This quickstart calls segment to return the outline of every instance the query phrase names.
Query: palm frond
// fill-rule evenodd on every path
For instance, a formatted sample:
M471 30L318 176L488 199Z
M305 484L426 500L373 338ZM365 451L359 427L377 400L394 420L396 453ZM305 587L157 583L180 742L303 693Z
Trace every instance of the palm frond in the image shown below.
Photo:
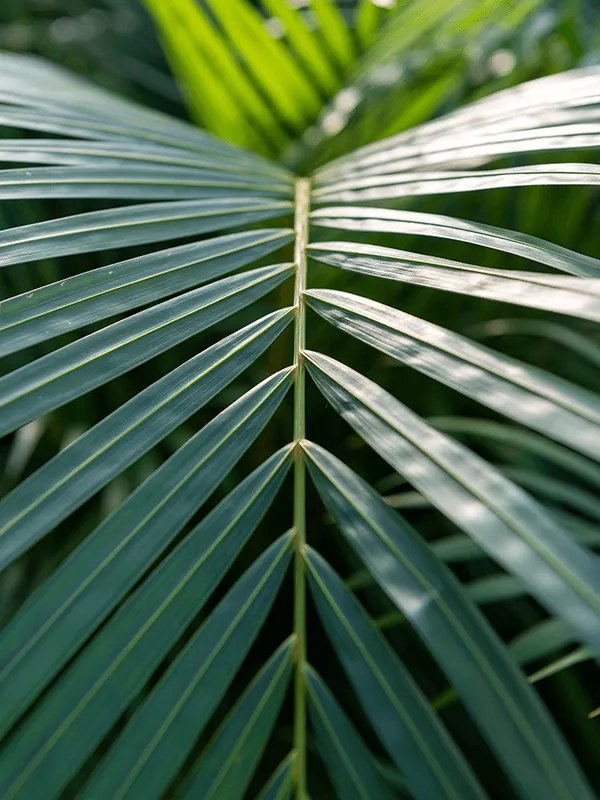
M589 781L535 684L600 655L599 503L600 405L592 376L581 386L546 361L489 347L476 340L520 333L565 345L589 366L597 363L598 344L584 333L600 320L600 260L529 232L461 217L466 206L428 205L434 197L485 198L493 190L599 185L599 169L578 153L557 164L558 153L598 147L599 68L590 66L505 90L387 139L332 158L317 129L342 89L363 91L378 69L398 63L436 31L454 43L496 21L510 29L538 4L522 0L505 13L492 1L405 3L391 10L363 0L344 10L331 0L312 0L310 14L281 0L148 3L197 118L211 133L103 91L41 60L0 54L1 196L8 208L32 199L53 211L0 229L0 265L9 290L0 304L0 352L7 366L0 380L0 431L12 448L43 415L43 435L55 436L51 457L30 459L34 443L7 473L0 509L0 565L9 576L44 550L61 549L0 633L0 793L3 798L262 798L397 798L484 798L495 790L477 760L481 753L507 776L506 791L528 800L594 797ZM313 163L328 162L301 178L268 156L302 148L310 137ZM466 245L475 255L454 259L413 248L424 238L435 247ZM73 408L97 402L84 430L67 443ZM439 388L440 403L428 403L405 387L414 379ZM482 311L453 330L442 306ZM515 605L518 623L504 631L492 612ZM524 315L515 322L498 319L496 303L512 304ZM480 751L460 729L466 719L487 743ZM548 163L515 163L512 157L543 154ZM512 257L528 260L530 269L514 268ZM394 474L376 479L382 461Z

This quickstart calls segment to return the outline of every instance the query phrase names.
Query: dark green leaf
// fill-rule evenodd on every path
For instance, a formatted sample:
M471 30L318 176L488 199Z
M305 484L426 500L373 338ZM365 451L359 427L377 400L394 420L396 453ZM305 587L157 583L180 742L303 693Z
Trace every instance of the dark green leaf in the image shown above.
M195 635L127 725L95 772L82 797L138 798L148 800L161 797L192 746L196 736L201 732L239 668L247 651L261 628L278 591L291 558L291 534L286 534L275 542L238 581Z
M2 676L3 696L0 708L2 731L6 729L84 641L95 630L151 564L156 560L252 443L279 405L290 385L290 371L286 370L268 379L253 389L212 420L157 470L79 546L66 562L36 591L2 634Z
M271 657L250 685L219 729L203 754L183 797L192 800L199 798L206 800L242 800L272 731L278 713L281 707L291 672L293 640L288 640Z

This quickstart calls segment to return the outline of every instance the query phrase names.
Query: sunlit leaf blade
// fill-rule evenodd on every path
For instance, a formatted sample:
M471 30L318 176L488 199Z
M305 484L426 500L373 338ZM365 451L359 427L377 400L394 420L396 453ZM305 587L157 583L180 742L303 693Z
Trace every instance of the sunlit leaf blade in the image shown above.
M66 562L35 592L3 633L1 673L5 690L0 710L1 727L4 731L22 710L23 705L34 697L71 655L100 624L144 572L161 554L191 517L215 489L255 439L280 404L290 384L290 371L286 370L264 381L212 420L158 469L78 547ZM8 678L12 675L13 689L9 692Z
M438 432L377 385L337 361L318 354L308 354L310 373L333 406L371 447L450 519L468 534L509 572L523 582L534 596L553 613L566 620L580 638L598 653L600 649L600 562L564 532L552 517L528 495L468 449Z
M231 234L155 252L88 271L0 302L0 355L5 355L60 334L129 310L211 281L250 263L274 251L290 241L292 235L285 230L266 229Z
M292 272L290 265L276 265L229 277L155 305L86 336L16 370L0 379L0 435L14 430L25 423L105 383L247 306L283 282Z
M484 347L446 329L385 305L352 294L330 290L309 290L306 294L309 305L334 325L407 365L497 411L545 434L596 460L600 460L600 400L592 393L529 365Z
M332 93L338 88L340 81L316 32L310 29L300 13L285 0L262 0L264 6L283 26L286 38L289 42L305 68L322 88L326 92Z
M258 674L225 720L202 756L182 797L191 800L198 798L205 800L242 800L272 731L278 713L282 704L291 673L293 640L288 640L272 656Z
M18 163L79 165L86 166L147 164L153 166L199 169L214 169L217 165L220 172L240 173L240 164L238 160L215 159L214 154L203 154L166 146L137 141L116 140L44 139L6 139L0 140L0 156L3 161ZM277 181L280 189L286 185L291 185L293 179L273 164L271 169L258 169L251 163L244 163L244 174L254 179ZM266 166L271 166L271 162L267 162Z
M261 628L278 591L291 557L291 534L285 534L272 545L238 581L195 635L130 721L100 764L82 796L86 798L106 797L151 799L161 797L238 670L250 646Z
M271 36L256 9L248 3L241 0L230 0L226 5L216 0L206 0L209 7L222 26L232 45L246 64L257 85L261 87L282 119L294 128L302 130L311 116L319 112L320 105L318 93L295 60L282 43Z
M285 141L285 135L272 108L237 58L228 41L194 0L176 0L167 7L158 0L145 0L145 4L159 27L165 46L166 53L181 83L193 117L204 127L230 142L252 147L259 152L270 152L273 144Z
M465 596L460 585L420 538L366 483L335 457L311 443L305 443L305 450L311 475L323 500L342 531L380 586L417 631L460 696L521 797L533 800L542 796L561 798L573 796L591 797L591 793L550 718L485 620Z
M40 198L95 198L127 200L165 200L206 199L215 200L229 196L233 193L243 193L248 200L272 199L290 199L291 187L278 185L261 178L212 170L169 168L157 166L102 165L81 167L77 166L43 167L0 171L0 200L10 200Z
M371 0L358 0L357 6L355 11L354 24L355 33L360 44L364 48L371 44L377 32L384 11L383 4L377 4Z
M309 550L306 555L312 592L322 621L367 716L395 764L405 778L412 796L424 799L448 797L457 800L485 797L483 792L453 743L433 713L429 704L390 647L342 581L315 551Z
M340 11L337 6L335 0L312 0L311 9L317 21L321 33L325 40L325 46L330 50L341 66L348 67L352 62L354 54L354 48L351 34Z
M259 172L289 179L289 172L273 162L231 146L188 123L136 104L90 84L44 60L11 54L1 53L0 58L0 70L3 75L0 99L7 104L0 107L0 123L7 126L27 128L76 137L122 141L135 140L149 142L211 157L214 166L227 163Z
M292 753L278 768L269 780L257 799L258 800L289 800L292 788L292 772L296 754Z
M60 781L65 782L110 729L204 605L274 499L290 465L290 452L288 448L274 455L243 481L190 533L123 605L116 614L76 659L57 685L36 708L10 746L15 758L37 763L39 769L53 771L60 764ZM10 698L9 706L18 710L19 698L24 706L45 677L45 658L51 668L56 664L53 643L36 636L35 619L31 616L19 627L19 620L7 630L2 642L15 650L14 642L19 635L21 650L13 658L14 669L4 668L3 695ZM53 786L59 790L54 777Z
M0 267L40 259L156 242L176 238L182 238L280 216L290 210L291 204L285 201L256 198L233 198L228 196L206 200L154 203L95 211L0 231Z
M440 258L383 247L351 242L324 242L309 246L309 254L318 261L346 270L391 280L510 303L532 308L538 308L600 322L600 280L579 278L487 268Z
M427 195L435 195L486 190L502 188L544 185L587 185L596 186L600 184L600 168L592 164L562 163L498 169L444 172L412 171L370 176L353 176L330 183L324 183L314 193L319 202L336 203L369 203L381 200Z
M89 430L22 482L0 502L0 566L4 567L52 529L85 501L202 406L259 357L292 320L292 310L276 312L237 331L186 362L144 390Z
M598 111L598 66L591 66L542 78L498 92L432 121L356 150L333 161L320 170L319 174L329 180L354 172L369 174L392 172L409 169L421 169L434 165L446 165L454 169L461 166L462 161L487 160L504 155L558 149L577 149L585 147L597 147L600 143L597 127Z
M390 790L374 766L373 758L355 728L341 709L331 693L312 668L308 668L305 673L308 691L310 715L315 729L319 754L325 764L339 800L371 800L377 798L383 800L392 800L393 796Z
M547 241L519 232L447 216L381 208L340 206L316 209L311 214L311 220L314 225L341 230L350 230L355 234L362 232L396 233L447 239L486 247L533 261L576 276L594 278L600 277L600 260L576 252Z

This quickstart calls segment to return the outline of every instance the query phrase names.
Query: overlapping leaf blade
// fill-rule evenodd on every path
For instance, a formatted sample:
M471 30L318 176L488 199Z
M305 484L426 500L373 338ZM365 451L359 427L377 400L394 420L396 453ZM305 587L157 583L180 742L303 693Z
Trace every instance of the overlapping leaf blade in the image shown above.
M134 716L100 765L83 795L87 797L142 798L160 798L163 793L226 690L263 623L279 589L291 557L290 534L285 534L270 547L237 582L175 661L161 681Z
M508 168L465 171L431 172L420 171L416 173L411 171L381 175L352 177L332 183L326 183L315 191L315 199L324 203L359 203L426 195L436 195L514 187L545 185L600 185L600 170L596 165L575 163L571 164L561 163Z
M204 605L273 500L290 465L289 448L272 457L247 478L216 507L181 543L124 604L37 707L11 745L15 757L37 761L40 769L52 769L62 763L62 780L66 781L117 720ZM21 697L23 708L40 674L15 670L5 678L6 692L10 695L13 708ZM25 634L21 647L31 653L36 644L29 645ZM48 643L41 651L48 654Z
M590 792L545 710L516 669L514 663L483 618L465 597L459 584L414 532L354 473L336 458L312 443L304 443L310 472L328 509L377 582L415 628L460 695L490 746L496 753L521 797L535 799L541 793L561 798L573 795L589 797ZM494 727L488 724L493 717Z
M437 428L448 434L463 436L479 442L483 441L488 445L501 452L505 449L518 447L519 453L525 453L529 456L540 457L557 467L565 470L580 479L600 488L600 468L590 461L540 435L492 420L452 416L430 418L430 422Z
M289 536L284 536L269 548L232 588L174 662L122 735L127 737L142 722L139 760L119 761L119 751L111 751L83 795L98 797L97 784L114 784L108 796L159 797L186 755L180 746L185 741L190 749L196 735L200 733L230 683L252 641L259 631L281 582L289 559ZM4 797L17 797L24 792L42 792L50 797L58 796L62 785L78 764L72 762L64 768L46 757L55 741L50 738L32 756L28 755L29 744L26 738L17 738L12 745L12 758L4 760L0 774ZM159 775L147 783L141 793L139 786L131 793L128 779L145 778L146 757L143 750L147 739L153 752L157 747L171 750L168 762L154 762L154 770L158 767ZM181 713L186 700L194 703L195 715L189 716ZM232 635L239 630L236 649ZM180 731L183 726L183 735L173 736L173 730ZM123 773L124 785L118 777L119 771ZM134 744L131 749L123 751L135 754ZM48 794L49 776L52 788ZM102 787L99 796L106 796Z
M291 321L291 310L282 310L250 324L199 354L147 388L93 427L20 484L0 502L0 565L6 566L53 528L73 511L208 401L260 355Z
M282 645L265 664L215 735L199 762L183 796L190 799L201 797L207 800L219 800L225 796L230 800L242 800L257 763L265 748L282 703L291 672L293 639Z
M91 212L32 224L6 230L0 232L0 267L39 259L149 243L192 236L280 216L291 210L291 203L279 200L227 196L210 200L180 201L146 204Z
M446 239L487 247L536 262L576 276L594 278L600 277L600 260L520 232L438 214L354 206L316 208L311 214L313 225L340 230L350 230L355 234L362 232L374 232L423 236Z
M290 241L290 233L285 230L266 229L231 234L155 252L88 271L0 302L0 355L5 355L60 334L129 310L211 281L248 264L272 252Z
M310 246L309 253L316 260L342 269L395 281L511 303L532 308L538 308L600 322L600 280L575 278L545 274L494 269L388 248L353 242L324 242Z
M306 672L310 710L319 746L320 755L325 763L339 800L369 800L376 797L382 800L392 800L393 795L376 769L372 757L351 722L340 708L330 691L311 667Z
M100 624L146 570L160 555L252 443L280 404L290 384L290 370L283 370L253 389L212 420L157 470L75 550L71 556L34 594L3 634L2 669L4 693L2 708L2 729L6 730L30 700L48 683L70 656Z
M7 433L40 415L61 405L126 372L156 355L227 317L261 297L284 281L291 273L290 265L278 265L255 270L221 280L158 304L82 338L16 370L0 379L0 408L2 415L0 435Z
M326 397L353 428L391 465L447 516L466 532L494 558L523 582L535 596L555 614L565 619L581 639L600 654L600 566L596 558L574 541L533 499L470 451L436 431L385 391L353 370L326 356L309 354L309 369Z
M431 707L367 615L326 562L312 550L307 553L310 583L321 618L366 714L399 770L406 778L411 793L417 798L446 797L457 800L485 797L474 777L432 712Z
M43 60L5 53L0 55L0 69L3 75L3 85L0 90L0 118L1 124L9 127L26 128L78 138L112 140L125 143L129 140L174 148L212 158L212 166L229 164L257 173L274 176L289 182L289 173L283 168L271 161L233 147L187 123L120 98L109 92L98 88Z
M546 77L496 93L427 123L356 150L331 162L319 170L320 178L329 181L355 173L367 175L382 174L410 169L422 169L436 165L460 168L462 159L470 163L474 158L483 161L510 154L558 149L573 149L598 146L600 142L597 129L598 66L591 66Z
M600 459L600 402L594 394L533 367L488 349L446 329L385 305L352 294L330 290L310 290L306 293L308 304L333 324L385 353L491 408L543 433L596 460Z

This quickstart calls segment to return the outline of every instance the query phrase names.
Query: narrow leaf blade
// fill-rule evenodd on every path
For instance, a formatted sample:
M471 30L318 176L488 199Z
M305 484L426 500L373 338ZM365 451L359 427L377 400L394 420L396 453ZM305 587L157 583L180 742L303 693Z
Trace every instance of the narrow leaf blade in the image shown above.
M290 371L286 370L264 381L212 420L157 470L77 548L67 561L36 591L3 633L2 663L3 686L13 685L14 691L4 692L1 714L2 730L6 729L97 627L171 542L184 525L211 494L251 444L280 404L290 385Z
M357 476L336 458L312 443L305 443L305 450L311 475L323 500L342 531L381 587L419 634L462 698L474 720L503 765L506 773L521 796L533 800L543 794L557 798L572 795L590 797L590 791L550 718L485 620L466 598L460 586L420 539L393 510Z
M312 592L321 618L366 714L392 759L406 780L412 795L423 800L446 797L456 800L485 797L484 793L448 735L435 716L429 704L373 623L338 576L316 552L308 550L306 555Z
M339 800L370 800L375 797L384 800L392 800L393 796L375 768L372 757L353 725L338 705L330 691L312 669L308 668L305 672L309 699L309 706L319 745L319 750L335 788Z
M187 787L183 797L192 800L200 797L204 800L220 800L225 797L229 800L242 800L254 771L267 743L282 704L291 673L293 640L289 640L276 651L257 675L215 735L202 756Z
M291 558L291 534L286 534L272 545L239 580L192 639L155 689L134 716L100 765L84 793L83 798L99 797L152 799L161 797L239 668L244 657L263 624L278 591Z

